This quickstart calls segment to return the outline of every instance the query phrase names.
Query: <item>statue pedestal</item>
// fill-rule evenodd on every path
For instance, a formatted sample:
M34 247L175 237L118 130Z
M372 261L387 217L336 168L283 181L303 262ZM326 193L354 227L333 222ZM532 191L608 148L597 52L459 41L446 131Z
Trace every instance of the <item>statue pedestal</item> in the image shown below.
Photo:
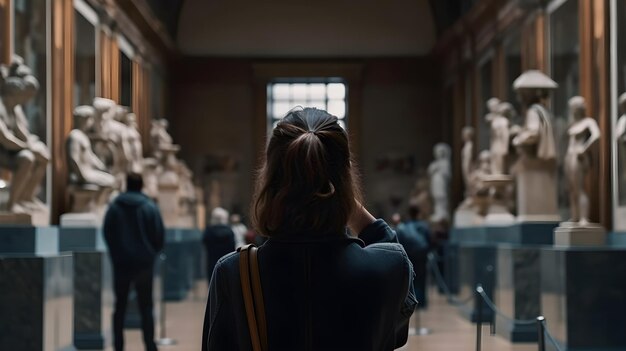
M181 209L179 189L178 185L174 183L161 183L159 186L159 191L157 196L157 200L162 216L165 227L177 227L178 222Z
M606 245L607 237L605 229L598 224L591 223L583 225L577 223L567 222L562 222L554 231L554 246L602 246Z
M44 227L49 226L50 222L49 217L49 210L42 208L32 213L20 213L4 212L0 212L0 225L20 225L29 226Z
M490 189L489 204L484 223L489 226L507 226L515 223L515 217L510 212L506 205L507 201L507 188L513 184L513 177L506 175L490 175L483 178L482 180L483 184Z
M561 220L558 210L557 198L556 165L554 161L549 161L531 158L523 155L514 167L514 174L516 179L517 189L517 200L518 222L552 222Z
M102 225L103 221L103 215L99 213L67 213L60 216L60 223L61 227L68 228L98 228Z
M12 225L0 225L0 289L0 310L2 314L0 321L0 345L3 350L71 350L73 325L72 320L74 304L73 299L73 256L68 253L59 253L59 235L57 227L39 227Z

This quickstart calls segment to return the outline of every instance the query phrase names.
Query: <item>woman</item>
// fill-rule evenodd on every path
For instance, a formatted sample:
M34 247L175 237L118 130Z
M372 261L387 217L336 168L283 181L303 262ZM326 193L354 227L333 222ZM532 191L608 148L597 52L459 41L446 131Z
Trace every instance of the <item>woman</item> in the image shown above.
M257 250L266 314L269 350L391 350L406 344L409 319L417 303L413 291L413 269L395 234L384 221L375 219L360 203L361 199L354 168L351 162L347 133L339 126L337 118L321 110L306 108L291 111L275 128L266 151L266 159L258 177L256 192L251 209L252 223L256 230L270 239ZM210 287L205 319L203 342L203 350L252 350L240 283L238 254L229 254L217 263ZM346 226L359 237L347 236Z

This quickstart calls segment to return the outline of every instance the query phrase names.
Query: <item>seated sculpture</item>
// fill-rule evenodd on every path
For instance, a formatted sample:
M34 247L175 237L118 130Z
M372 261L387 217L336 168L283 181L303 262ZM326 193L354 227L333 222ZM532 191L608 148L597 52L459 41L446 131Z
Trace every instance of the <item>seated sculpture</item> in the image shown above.
M47 146L35 135L30 133L27 119L22 106L35 97L40 85L36 78L30 74L30 70L16 59L8 70L3 70L9 73L0 80L0 168L5 168L12 171L11 183L8 202L5 206L7 211L18 214L31 214L35 212L47 211L47 207L37 198L40 185L46 174L46 169L50 156Z
M74 111L74 129L69 133L66 145L68 165L70 192L72 199L72 212L80 212L93 211L100 199L98 199L99 195L109 192L115 186L115 178L106 171L106 165L93 153L90 140L86 133L92 126L95 113L95 109L90 106L78 106Z
M131 159L130 148L128 144L127 129L125 125L117 120L118 115L125 115L128 111L120 107L113 101L108 99L96 97L93 102L93 106L95 110L93 131L90 138L94 144L94 150L96 154L106 165L116 179L116 189L122 189L125 179L129 161Z

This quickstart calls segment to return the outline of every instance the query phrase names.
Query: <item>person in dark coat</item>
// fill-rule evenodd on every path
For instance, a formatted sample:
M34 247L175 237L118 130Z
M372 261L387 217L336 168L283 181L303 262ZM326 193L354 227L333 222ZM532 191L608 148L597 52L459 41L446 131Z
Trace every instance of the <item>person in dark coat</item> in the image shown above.
M405 252L397 242L396 233L382 220L377 220L363 207L356 174L356 166L352 163L347 132L338 124L338 118L318 109L306 108L290 111L275 127L266 151L266 158L259 174L251 211L251 220L255 231L269 238L258 250L258 261L266 315L268 350L392 350L405 344L408 336L408 323L417 302L413 291L413 268ZM252 350L239 273L239 254L232 253L218 260L210 285L203 332L202 350Z
M409 205L409 219L399 224L396 230L400 244L403 246L413 266L415 273L415 287L416 295L420 308L427 308L426 280L427 276L427 259L431 244L430 231L427 223L419 219L420 215L420 211L418 205Z
M141 192L143 185L142 175L130 174L127 178L127 191L121 194L110 204L105 216L103 228L105 240L107 245L113 268L115 301L113 317L113 333L115 350L120 351L124 350L124 321L126 313L127 301L131 285L135 287L140 315L144 342L147 351L157 350L154 339L153 296L153 280L155 259L163 248L164 242L164 227L159 209L153 201Z
M203 237L203 244L205 248L207 263L207 268L208 282L210 283L214 268L219 259L225 255L234 251L235 249L235 235L231 227L228 222L229 218L229 213L223 208L218 207L212 210L210 224L205 230Z

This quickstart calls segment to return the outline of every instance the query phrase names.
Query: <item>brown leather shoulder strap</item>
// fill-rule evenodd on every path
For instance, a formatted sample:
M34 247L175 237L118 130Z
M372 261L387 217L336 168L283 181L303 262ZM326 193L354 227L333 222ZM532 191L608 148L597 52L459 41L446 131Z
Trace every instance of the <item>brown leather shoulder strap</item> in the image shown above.
M257 324L261 343L263 351L268 351L267 331L267 327L265 313L263 294L260 277L258 259L256 247L252 247L250 251L250 259L252 280L251 280L254 298Z
M257 250L251 245L247 245L238 249L239 255L240 274L242 291L249 329L253 351L263 351L261 345L255 312L254 302L251 284L250 267L250 253L251 249Z

